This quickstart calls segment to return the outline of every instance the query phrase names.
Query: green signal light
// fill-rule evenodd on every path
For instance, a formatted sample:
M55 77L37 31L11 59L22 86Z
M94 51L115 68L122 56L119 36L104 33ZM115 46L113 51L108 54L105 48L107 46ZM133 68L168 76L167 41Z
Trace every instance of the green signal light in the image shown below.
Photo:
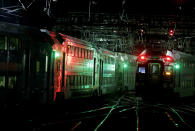
M123 67L126 68L127 68L127 64L123 64Z
M180 68L180 65L179 64L175 64L175 68L178 69Z

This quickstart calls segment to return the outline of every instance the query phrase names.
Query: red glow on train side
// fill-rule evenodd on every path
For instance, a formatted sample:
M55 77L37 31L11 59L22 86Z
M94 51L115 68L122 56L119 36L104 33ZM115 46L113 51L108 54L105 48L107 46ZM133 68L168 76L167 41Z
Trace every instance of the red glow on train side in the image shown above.
M174 62L173 58L170 56L165 56L164 61L167 62Z

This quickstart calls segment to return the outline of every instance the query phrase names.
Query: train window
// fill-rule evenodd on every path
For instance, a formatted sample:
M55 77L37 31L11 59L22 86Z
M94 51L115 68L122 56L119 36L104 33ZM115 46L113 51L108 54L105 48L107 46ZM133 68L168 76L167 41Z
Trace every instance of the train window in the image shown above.
M72 56L75 56L75 47L73 45L71 51L72 49L71 53L72 51Z
M93 51L91 51L90 58L91 59L93 59Z
M5 88L5 76L0 76L0 88Z
M79 58L82 58L82 50L83 49L79 48Z
M88 59L88 50L86 48L85 53L85 58Z
M83 76L83 85L85 85L85 76Z
M16 84L16 76L11 76L13 77L9 77L8 80L8 88L14 88Z
M165 71L173 71L173 67L171 66L165 66Z
M75 79L74 83L75 82L74 84L76 87L78 82L77 79L78 78L77 75L75 75Z
M67 86L71 85L70 84L70 76L67 76Z
M67 47L68 56L70 56L71 52L71 46L69 44Z
M85 49L82 49L82 58L85 58Z
M36 61L36 72L39 73L40 71L40 61Z
M70 56L74 56L74 51L73 53L74 49L73 51L73 46L71 46L70 51Z
M91 84L90 83L90 76L88 76L87 79L87 85Z
M70 76L71 80L71 81L70 85L73 86L74 84L74 76Z
M85 76L85 79L84 84L87 85L87 76Z
M75 47L75 57L78 57L78 47Z
M18 50L18 46L19 42L17 38L9 38L9 42L8 40L9 44L9 50Z
M48 68L48 56L46 54L45 65L45 72L47 72Z
M79 87L81 84L81 80L79 75L78 77L78 83L77 83Z
M0 50L5 50L5 37L4 36L0 36Z
M91 50L88 50L88 59L90 59L90 56Z
M81 85L80 83L81 87L83 84L83 76L81 76L80 79Z
M145 73L145 67L139 67L138 70L139 73Z
M152 74L153 74L159 73L160 69L159 71L159 65L157 64L152 64Z

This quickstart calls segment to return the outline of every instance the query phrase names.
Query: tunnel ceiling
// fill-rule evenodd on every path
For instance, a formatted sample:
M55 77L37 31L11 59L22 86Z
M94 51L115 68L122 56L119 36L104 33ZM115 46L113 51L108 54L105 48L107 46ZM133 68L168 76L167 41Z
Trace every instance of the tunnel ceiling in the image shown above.
M84 39L89 41L101 43L105 47L116 48L116 42L122 48L128 47L124 43L129 42L129 38L134 38L134 43L138 42L138 43L153 39L155 41L160 42L165 42L169 40L176 41L195 36L195 0L68 0L15 0L17 1L9 0L1 0L0 5L1 6L0 13L1 20L4 20L10 22L25 24L35 26L42 28L47 28L51 29ZM174 30L174 36L170 38L169 33L170 28ZM132 41L129 43L133 43Z

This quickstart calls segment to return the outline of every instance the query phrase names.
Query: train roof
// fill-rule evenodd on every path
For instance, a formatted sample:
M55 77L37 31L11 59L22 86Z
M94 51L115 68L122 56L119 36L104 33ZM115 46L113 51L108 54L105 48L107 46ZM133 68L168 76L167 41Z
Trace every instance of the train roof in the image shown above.
M175 50L172 51L174 56L175 56L176 60L183 59L189 59L191 61L195 61L195 58L194 60L195 56L194 55L187 53Z
M38 41L42 40L44 41L49 39L49 36L45 33L41 32L40 29L33 27L22 25L10 23L0 22L0 35L13 36L18 37L23 39L27 39L40 40Z
M83 40L73 37L60 33L59 33L62 37L63 39L67 39L71 41L73 43L86 46L94 48L98 49L96 48L98 47L90 42L88 42L84 40Z
M145 55L154 56L163 56L168 55L169 56L173 56L173 55L172 51L163 49L146 49L142 51L140 55L147 54Z

